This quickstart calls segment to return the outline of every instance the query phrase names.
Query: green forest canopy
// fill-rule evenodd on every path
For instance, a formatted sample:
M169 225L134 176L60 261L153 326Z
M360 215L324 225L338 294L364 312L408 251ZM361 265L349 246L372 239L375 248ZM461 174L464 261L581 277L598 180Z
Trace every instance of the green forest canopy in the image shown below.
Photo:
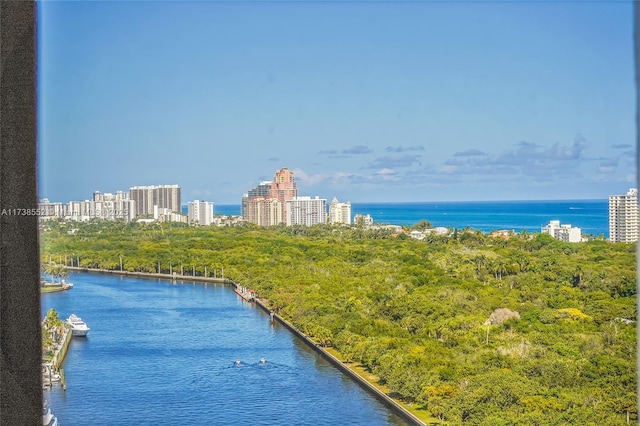
M96 221L88 223L49 222L41 240L43 261L68 259L67 263L91 268L120 269L120 260L125 271L189 273L223 276L257 291L280 314L321 345L334 347L345 361L359 362L392 390L393 396L422 408L434 418L454 424L574 424L621 425L637 419L636 394L636 284L635 245L596 240L583 243L563 243L545 234L492 238L473 230L459 230L451 237L429 235L422 242L387 229L368 230L338 226L288 227L189 227L179 224L144 224Z

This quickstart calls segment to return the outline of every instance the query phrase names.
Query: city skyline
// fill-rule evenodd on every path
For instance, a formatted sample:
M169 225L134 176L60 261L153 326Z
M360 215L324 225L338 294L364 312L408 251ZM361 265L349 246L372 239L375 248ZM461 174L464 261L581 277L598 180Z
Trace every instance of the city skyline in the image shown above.
M82 199L96 189L111 190L168 181L181 183L184 199L207 199L219 205L239 204L243 193L270 178L273 170L288 166L295 174L300 194L356 202L448 201L551 199L605 199L635 186L635 93L632 40L632 4L622 3L344 3L300 2L258 3L39 2L39 197L58 201Z

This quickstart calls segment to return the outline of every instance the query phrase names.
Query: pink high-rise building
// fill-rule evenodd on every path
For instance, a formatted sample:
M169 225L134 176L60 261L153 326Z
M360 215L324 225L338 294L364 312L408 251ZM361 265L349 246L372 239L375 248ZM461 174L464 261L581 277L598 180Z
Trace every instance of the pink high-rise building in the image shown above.
M283 203L296 197L297 197L297 189L293 172L286 168L282 168L275 173L274 180L271 187L271 197L276 198Z
M282 168L275 173L274 179L268 187L268 182L262 182L260 185L243 196L242 207L242 212L243 218L249 222L264 226L270 226L285 223L285 205L287 201L297 197L297 189L293 172L286 168Z

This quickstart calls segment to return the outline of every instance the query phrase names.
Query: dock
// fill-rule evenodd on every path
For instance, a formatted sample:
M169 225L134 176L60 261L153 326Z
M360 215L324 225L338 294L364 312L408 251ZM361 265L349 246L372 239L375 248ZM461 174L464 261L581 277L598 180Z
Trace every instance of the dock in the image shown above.
M235 293L239 295L242 299L248 302L253 302L257 299L255 290L247 289L247 288L236 285L234 289Z
M54 382L60 381L64 390L66 390L66 380L63 369L60 368L63 364L72 338L72 332L68 325L65 322L62 327L62 332L59 343L55 348L54 354L52 360L49 362L42 362L43 380L43 389L49 389L52 387Z

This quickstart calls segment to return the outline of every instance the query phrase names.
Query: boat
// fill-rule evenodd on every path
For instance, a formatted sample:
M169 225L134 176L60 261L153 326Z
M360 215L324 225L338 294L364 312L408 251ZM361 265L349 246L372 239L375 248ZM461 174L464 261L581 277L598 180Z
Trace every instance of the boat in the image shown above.
M72 332L72 336L77 337L85 337L90 329L82 319L74 314L71 314L69 318L67 319L67 323L71 326Z
M50 408L47 407L46 402L45 403L44 407L43 405L42 425L45 426L57 426L58 424L57 419L51 412Z

